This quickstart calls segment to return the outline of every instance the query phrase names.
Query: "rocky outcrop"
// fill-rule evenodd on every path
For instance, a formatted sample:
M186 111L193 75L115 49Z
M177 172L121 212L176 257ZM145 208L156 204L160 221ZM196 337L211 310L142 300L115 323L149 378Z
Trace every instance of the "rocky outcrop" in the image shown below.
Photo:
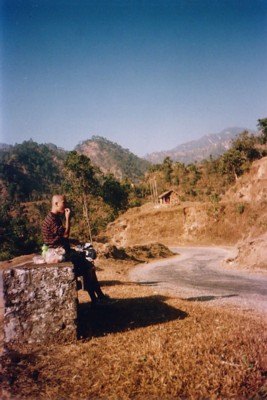
M254 204L256 203L267 202L267 156L261 159L254 162L251 167L249 173L245 174L239 178L234 186L230 188L228 192L227 191L224 197L224 200L229 200L237 202L246 202Z
M46 344L70 342L76 340L77 334L77 297L76 282L72 265L68 263L58 263L60 264L42 265L28 265L17 267L8 268L3 271L4 323L4 344L6 348L15 348L22 345L29 345L33 346Z
M265 233L256 238L248 238L237 245L237 249L238 253L234 260L230 260L232 265L237 266L241 266L244 268L252 268L256 269L259 268L267 271L267 233Z

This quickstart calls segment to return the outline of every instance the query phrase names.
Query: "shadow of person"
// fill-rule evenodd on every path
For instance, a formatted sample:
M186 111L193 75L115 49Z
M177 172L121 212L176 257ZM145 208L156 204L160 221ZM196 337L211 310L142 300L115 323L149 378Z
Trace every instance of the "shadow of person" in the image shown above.
M86 303L79 304L78 309L77 334L78 339L87 339L91 337L99 337L111 333L122 332L152 325L159 324L178 319L181 320L187 317L188 314L185 312L170 306L164 302L168 298L166 297L158 295L148 297L125 299L120 299L117 303L105 306L97 307L91 307L90 304Z

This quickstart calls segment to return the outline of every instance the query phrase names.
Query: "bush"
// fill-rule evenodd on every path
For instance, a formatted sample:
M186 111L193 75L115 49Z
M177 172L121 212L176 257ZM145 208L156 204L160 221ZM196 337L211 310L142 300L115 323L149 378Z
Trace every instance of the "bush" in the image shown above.
M237 207L237 211L240 215L244 213L245 209L245 205L243 204L238 204Z

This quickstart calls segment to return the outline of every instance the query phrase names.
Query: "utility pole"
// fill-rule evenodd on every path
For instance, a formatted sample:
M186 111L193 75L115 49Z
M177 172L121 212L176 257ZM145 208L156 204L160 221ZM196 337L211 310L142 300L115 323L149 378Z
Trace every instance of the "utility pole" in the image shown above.
M83 210L87 224L88 230L90 241L92 244L92 236L90 222L88 208L87 201L87 197L84 192L83 195Z
M155 204L159 203L158 202L158 194L156 178L154 176L154 178L150 180L150 189L152 197L152 202Z

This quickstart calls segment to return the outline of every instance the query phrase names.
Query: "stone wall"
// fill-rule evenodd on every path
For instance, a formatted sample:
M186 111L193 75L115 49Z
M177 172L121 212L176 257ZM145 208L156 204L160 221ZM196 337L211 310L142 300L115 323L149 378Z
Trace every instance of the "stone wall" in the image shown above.
M9 268L3 271L4 322L4 344L5 348L15 348L23 344L32 346L46 344L70 342L77 340L77 298L76 281L73 269L72 264L68 263L55 264L29 265Z

